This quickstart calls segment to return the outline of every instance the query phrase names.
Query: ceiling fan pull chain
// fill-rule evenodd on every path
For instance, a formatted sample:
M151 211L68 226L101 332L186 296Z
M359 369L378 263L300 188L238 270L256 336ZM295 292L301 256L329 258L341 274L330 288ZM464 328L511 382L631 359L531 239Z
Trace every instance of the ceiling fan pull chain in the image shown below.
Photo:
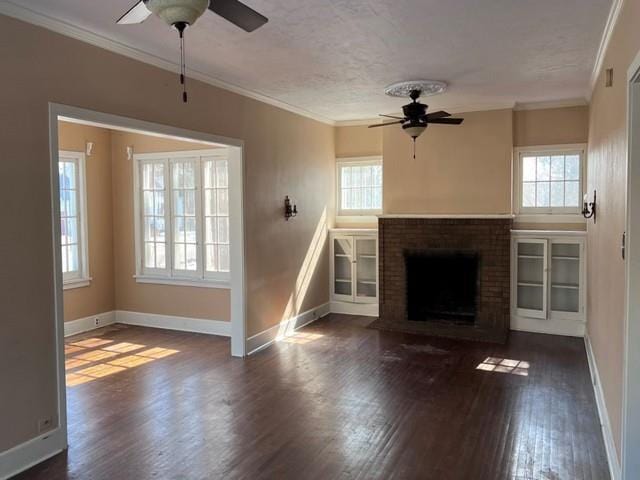
M184 29L179 29L180 39L180 82L183 88L182 97L184 103L187 103L186 80L186 71L185 48Z
M414 137L413 142L413 158L415 161L416 157L416 140Z

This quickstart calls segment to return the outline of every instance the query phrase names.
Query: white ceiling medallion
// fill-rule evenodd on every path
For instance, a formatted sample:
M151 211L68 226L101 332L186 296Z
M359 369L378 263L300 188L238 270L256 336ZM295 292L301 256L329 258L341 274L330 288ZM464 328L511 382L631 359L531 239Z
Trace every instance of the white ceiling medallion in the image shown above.
M446 82L431 80L412 80L410 81L397 82L386 87L384 91L386 95L397 97L409 97L410 93L415 90L420 91L421 96L429 96L444 93L448 87Z

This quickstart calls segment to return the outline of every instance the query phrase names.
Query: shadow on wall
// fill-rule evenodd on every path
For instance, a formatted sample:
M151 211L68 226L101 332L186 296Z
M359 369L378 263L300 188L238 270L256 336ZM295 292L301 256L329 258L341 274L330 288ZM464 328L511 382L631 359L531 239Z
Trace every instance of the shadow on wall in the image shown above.
M327 241L328 234L327 219L327 211L325 207L321 215L298 275L296 281L294 289L290 296L280 321L280 326L276 340L280 340L293 334L296 326L294 322L287 321L302 313L300 311L306 296L312 279L315 273L317 268Z

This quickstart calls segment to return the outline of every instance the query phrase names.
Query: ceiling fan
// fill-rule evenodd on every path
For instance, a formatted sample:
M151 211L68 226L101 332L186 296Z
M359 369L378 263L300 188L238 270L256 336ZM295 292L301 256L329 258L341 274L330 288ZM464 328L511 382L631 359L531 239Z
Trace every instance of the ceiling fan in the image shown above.
M262 15L238 0L140 0L118 19L116 23L122 25L143 23L152 13L156 15L169 25L173 27L178 31L180 39L181 60L180 81L183 86L183 101L187 103L187 96L185 82L186 73L184 47L184 31L196 21L208 9L247 32L251 32L268 22L268 18Z
M448 118L452 116L444 111L438 111L431 113L427 113L428 105L418 102L419 97L423 94L422 84L428 84L424 81L418 82L404 82L387 87L385 91L388 95L395 96L406 96L407 90L412 102L403 106L403 117L388 115L381 115L379 116L396 119L395 121L372 125L367 128L374 128L402 124L402 129L412 138L414 145L413 156L415 160L415 141L424 131L430 124L461 125L464 119L460 118ZM429 94L441 93L446 88L446 84L439 82L429 82L427 92Z

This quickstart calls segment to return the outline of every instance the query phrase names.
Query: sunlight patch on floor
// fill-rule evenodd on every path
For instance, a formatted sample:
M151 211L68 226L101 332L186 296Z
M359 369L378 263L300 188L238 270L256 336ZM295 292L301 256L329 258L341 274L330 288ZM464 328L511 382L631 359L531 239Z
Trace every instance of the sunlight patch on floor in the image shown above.
M284 337L279 340L280 342L296 344L306 344L314 341L324 337L322 334L312 333L296 332L288 336Z
M179 353L179 350L138 344L126 342L115 343L111 340L96 338L91 338L64 345L66 358L65 365L67 386L71 387L79 385L152 362Z
M487 357L484 361L477 366L475 370L480 370L490 372L504 373L522 376L528 376L529 372L530 364L529 362L511 359L507 359L494 357Z

